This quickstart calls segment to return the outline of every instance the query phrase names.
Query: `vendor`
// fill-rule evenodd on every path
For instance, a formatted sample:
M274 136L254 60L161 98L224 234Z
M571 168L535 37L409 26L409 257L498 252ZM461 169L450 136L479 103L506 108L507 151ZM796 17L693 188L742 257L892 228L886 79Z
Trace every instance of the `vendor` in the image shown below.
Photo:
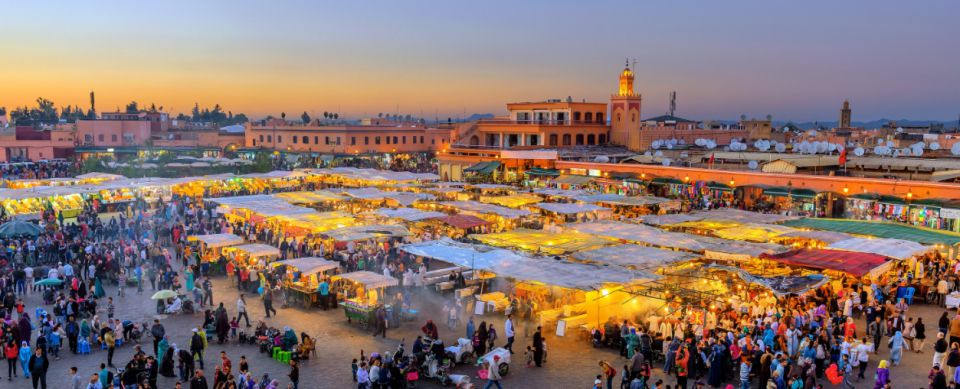
M329 284L325 276L318 285L317 290L320 295L320 301L322 309L326 310L328 308L329 288Z

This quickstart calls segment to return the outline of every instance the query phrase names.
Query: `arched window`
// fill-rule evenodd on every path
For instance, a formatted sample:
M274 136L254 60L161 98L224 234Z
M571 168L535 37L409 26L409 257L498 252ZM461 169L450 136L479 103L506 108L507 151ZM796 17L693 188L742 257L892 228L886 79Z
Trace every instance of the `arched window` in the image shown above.
M587 144L590 145L594 145L595 143L595 135L593 134L589 134L587 137Z
M601 124L605 123L604 117L604 113L602 112L597 112L595 116L596 118L596 123L600 123Z
M581 113L579 112L574 112L573 114L573 118L574 122L580 122L581 120Z
M616 120L617 122L621 121L621 115L622 114L618 113L616 115Z
M257 145L257 139L252 139L252 146L256 147Z
M571 135L569 134L564 134L562 138L562 145L567 146L571 145Z
M584 121L589 123L593 121L593 115L591 112L587 112L585 113L584 114Z
M475 146L479 145L479 137L476 135L472 135L469 141L469 143L471 146Z
M557 134L551 134L549 137L549 145L552 146L557 146L558 144L558 138Z
M309 137L307 136L303 136L302 139L302 143L305 144L309 144Z
M319 136L314 136L314 144L319 144Z
M583 145L584 143L584 138L583 134L577 134L576 137L576 145Z
M597 136L599 141L598 144L602 144L601 145L606 143L606 136L605 134L601 134Z
M637 118L637 117L636 113L632 113L634 114L631 114L631 122L636 122Z
M407 137L406 136L402 136L402 144L406 144L407 140Z

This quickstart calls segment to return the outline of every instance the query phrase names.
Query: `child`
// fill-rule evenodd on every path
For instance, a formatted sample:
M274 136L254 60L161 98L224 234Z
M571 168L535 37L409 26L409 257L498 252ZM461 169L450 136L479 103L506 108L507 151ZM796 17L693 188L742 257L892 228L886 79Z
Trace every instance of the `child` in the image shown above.
M621 383L620 387L621 389L625 389L629 388L631 382L629 369L627 365L624 365L622 370L621 373Z
M234 316L230 322L231 334L231 338L237 339L237 332L239 327L239 323L236 316Z
M526 367L530 368L533 364L533 356L534 352L533 351L532 346L527 346L526 350L524 354L526 358Z
M125 270L121 266L118 276L118 296L122 298L123 296L124 298L124 289L126 282L126 274Z
M107 309L108 319L112 320L114 316L115 308L112 297L108 297L108 302Z
M357 382L358 361L355 357L351 363L352 376L353 382Z
M241 357L239 363L239 370L240 372L245 374L249 372L249 366L247 361L245 355L241 355Z

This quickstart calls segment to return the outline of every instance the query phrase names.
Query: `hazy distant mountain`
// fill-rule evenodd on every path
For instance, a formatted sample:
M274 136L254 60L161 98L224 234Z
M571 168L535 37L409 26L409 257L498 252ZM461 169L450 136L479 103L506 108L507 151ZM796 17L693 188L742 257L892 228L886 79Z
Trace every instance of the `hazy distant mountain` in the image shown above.
M773 126L780 128L789 123L804 129L810 129L818 127L833 128L838 125L838 121L805 121L801 122L773 120ZM928 125L932 123L939 123L948 128L957 127L959 122L955 121L925 120L896 119L897 124L903 126L921 126ZM870 129L881 128L893 119L878 119L871 121L853 121L852 126L859 127ZM714 120L715 123L730 124L736 124L738 120Z
M491 119L495 117L495 115L491 113L485 113L481 114L475 113L463 120L468 122L483 119Z

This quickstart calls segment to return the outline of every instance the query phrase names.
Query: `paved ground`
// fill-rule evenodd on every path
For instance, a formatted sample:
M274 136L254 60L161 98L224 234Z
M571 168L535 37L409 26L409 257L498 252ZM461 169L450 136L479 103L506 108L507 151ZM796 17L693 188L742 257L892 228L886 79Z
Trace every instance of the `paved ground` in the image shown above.
M342 309L328 311L279 308L279 317L267 319L271 325L279 327L289 325L298 332L304 331L318 338L318 358L309 360L301 369L301 388L351 388L350 360L358 356L361 348L364 352L394 350L401 338L407 337L407 351L423 320L402 323L399 329L390 328L386 339L374 338L367 332L346 322ZM625 362L611 350L592 348L585 340L554 337L546 331L549 353L548 361L544 368L525 368L521 351L532 340L519 331L515 348L518 352L511 371L503 383L506 387L541 388L551 387L572 388L590 388L597 371L597 360L604 359L614 362L619 370ZM227 351L235 366L241 354L247 356L252 370L260 377L264 372L281 379L285 388L288 368L258 352L255 346L230 344L222 346L212 342L206 356L207 372L211 373L221 350ZM912 388L927 387L927 375L932 355L932 345L929 341L923 354L905 353L903 365L893 368L891 375L895 388ZM67 369L71 366L78 366L83 377L93 373L106 358L105 351L95 350L92 354L83 356L61 353L62 359L51 363L49 379L52 388L59 388L68 382ZM148 289L140 296L127 287L127 297L117 300L117 317L153 321L155 305L148 297L153 293ZM161 319L172 342L184 346L188 343L190 329L202 323L202 317L198 315L177 315ZM235 313L236 289L223 277L215 280L215 301L222 301L231 314ZM935 339L936 320L942 311L936 307L920 305L910 309L911 316L921 315L927 324L929 338ZM263 310L259 300L247 295L250 317L255 320L263 318ZM132 354L132 347L126 343L115 355L115 365L122 366ZM441 336L448 343L464 333L463 324L454 332L441 323ZM438 311L443 299L432 292L426 292L426 299L432 301L431 307L421 307L428 311ZM21 380L15 385L4 379L0 383L0 388L26 388L28 380ZM496 327L502 338L503 325L500 314L493 318L489 316L482 319L496 322ZM175 380L160 377L160 388L172 388ZM39 303L39 296L35 294L26 299L30 310ZM459 367L457 373L475 375L475 367ZM881 358L872 355L868 378ZM871 379L856 386L867 388L874 384ZM107 287L108 294L116 296L116 288ZM889 357L886 348L881 353L883 358ZM420 387L436 387L428 383L421 383ZM665 379L666 383L673 384L674 379ZM863 331L863 324L858 322L858 328ZM823 387L835 387L826 383Z

